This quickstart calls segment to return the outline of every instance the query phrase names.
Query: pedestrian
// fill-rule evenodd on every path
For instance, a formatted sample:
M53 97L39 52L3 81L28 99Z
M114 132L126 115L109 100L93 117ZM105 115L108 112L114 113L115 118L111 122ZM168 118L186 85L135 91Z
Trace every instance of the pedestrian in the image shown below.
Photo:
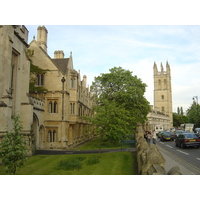
M157 137L156 132L154 129L152 136L153 145L154 144L156 144Z
M147 137L147 141L150 146L150 143L152 136L150 131L148 131Z
M147 142L147 137L148 131L145 131L144 137L146 140Z

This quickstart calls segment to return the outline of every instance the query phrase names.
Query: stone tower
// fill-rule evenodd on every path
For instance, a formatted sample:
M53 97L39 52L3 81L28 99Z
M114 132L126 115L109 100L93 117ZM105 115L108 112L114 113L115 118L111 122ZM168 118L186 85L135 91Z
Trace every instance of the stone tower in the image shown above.
M46 28L44 27L46 26L39 26L37 30L37 41L40 47L41 46L44 50L46 53L47 51L47 36L48 32Z
M166 64L166 71L164 71L162 63L161 64L161 71L158 71L156 63L154 62L154 103L154 108L155 110L165 114L168 115L169 115L170 123L169 121L170 127L168 128L172 128L173 127L173 123L172 104L172 100L171 81L171 76L170 67L167 61Z

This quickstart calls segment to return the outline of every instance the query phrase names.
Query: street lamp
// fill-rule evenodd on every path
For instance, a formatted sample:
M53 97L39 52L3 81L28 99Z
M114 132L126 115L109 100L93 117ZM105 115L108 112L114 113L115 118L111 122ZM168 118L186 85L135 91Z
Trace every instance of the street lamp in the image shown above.
M196 98L196 103L198 106L198 96L194 96L193 98L194 102Z
M63 76L61 80L62 84L62 122L64 118L64 84L66 80Z
M194 96L193 99L194 102L196 98L196 104L197 118L197 122L199 121L198 116L198 96ZM197 125L199 124L195 124Z

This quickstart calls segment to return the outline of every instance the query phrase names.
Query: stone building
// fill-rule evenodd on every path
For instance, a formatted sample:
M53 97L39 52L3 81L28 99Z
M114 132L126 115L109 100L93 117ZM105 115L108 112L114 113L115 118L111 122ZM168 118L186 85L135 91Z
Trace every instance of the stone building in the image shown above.
M28 31L25 26L6 26L0 26L0 88L0 139L2 139L6 131L12 129L13 116L19 113L23 128L22 133L28 142L29 150L29 155L33 154L37 149L69 149L93 137L91 125L84 117L88 117L92 115L91 108L91 94L87 82L87 78L85 74L81 80L80 72L76 71L73 66L72 52L66 59L63 51L54 51L54 58L50 57L47 52L47 40L48 30L43 26L39 26L37 32L37 40L33 39L30 44L27 44L28 40ZM29 93L30 73L30 63L43 69L43 73L34 74L35 81L35 85L45 88L44 92L36 91Z
M91 94L89 88L87 85L87 78L84 74L82 81L80 73L74 70L72 52L68 58L64 58L64 52L60 50L54 52L54 58L50 57L47 52L47 42L48 30L43 26L39 26L37 30L37 40L33 39L30 44L29 48L29 52L31 52L31 60L33 64L46 71L45 73L39 74L36 75L36 85L45 87L48 91L42 92L36 91L29 95L44 101L44 108L43 117L41 118L34 112L34 120L33 124L35 133L36 149L66 149L71 148L82 142L91 138L92 137L90 124L82 117L87 117L92 115L91 109Z
M28 93L29 91L29 80L30 62L29 58L27 54L28 43L28 31L25 26L13 26L1 25L0 28L0 139L2 138L6 131L12 129L13 119L13 115L19 115L23 127L22 134L25 135L30 147L32 148L31 135L31 128L33 117L33 106L30 101Z
M152 131L154 130L156 125L160 125L162 126L164 130L168 130L173 127L173 122L172 103L172 99L171 80L171 76L170 67L167 61L166 64L166 70L165 72L162 63L161 64L161 71L158 71L158 69L156 64L154 61L153 71L154 69L154 106L151 106L151 110L147 116L148 120L145 126L145 129L148 130Z

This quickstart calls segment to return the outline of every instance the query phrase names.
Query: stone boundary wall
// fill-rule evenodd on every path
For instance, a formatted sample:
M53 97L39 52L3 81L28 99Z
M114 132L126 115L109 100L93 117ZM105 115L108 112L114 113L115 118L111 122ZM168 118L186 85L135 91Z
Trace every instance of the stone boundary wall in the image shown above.
M137 154L138 170L138 174L141 175L181 175L181 173L179 167L177 166L172 167L167 173L165 169L165 164L166 160L165 159L162 155L158 149L156 145L149 145L144 137L144 135L143 133L139 133L137 134L136 135L136 144Z

